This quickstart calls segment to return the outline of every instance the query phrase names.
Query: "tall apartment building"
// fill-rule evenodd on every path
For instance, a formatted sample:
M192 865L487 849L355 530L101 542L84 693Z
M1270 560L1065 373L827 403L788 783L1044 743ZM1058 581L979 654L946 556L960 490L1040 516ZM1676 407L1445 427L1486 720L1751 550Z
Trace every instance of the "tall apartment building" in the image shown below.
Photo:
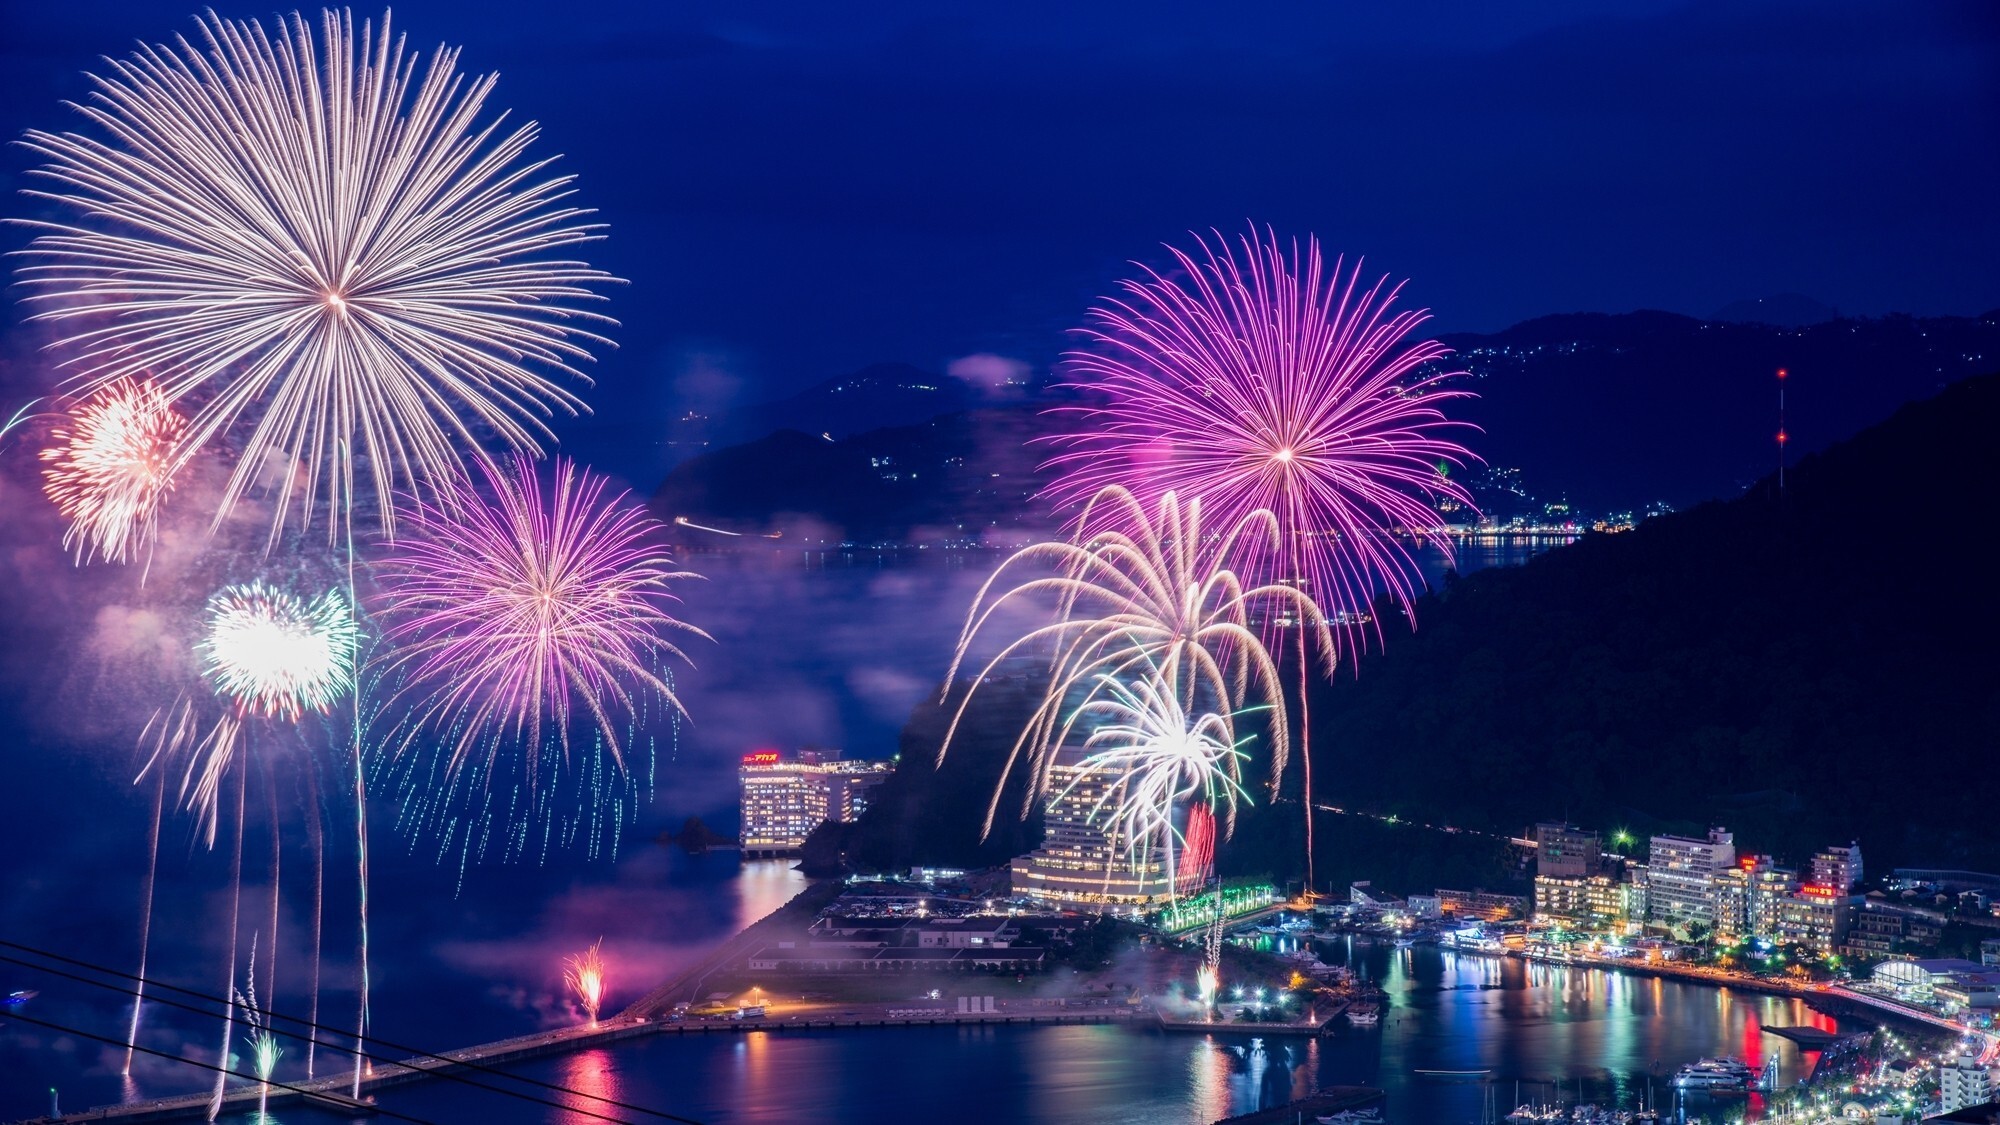
M1976 1054L1964 1053L1942 1064L1939 1069L1940 1099L1943 1112L1948 1113L1975 1106L1983 1105L1995 1098L1996 1088L2000 1088L1993 1070L1980 1064Z
M1858 841L1846 846L1832 846L1815 854L1809 867L1809 881L1812 885L1830 887L1843 892L1849 891L1863 882L1864 874L1862 853Z
M1713 878L1711 892L1715 914L1715 937L1725 940L1760 938L1777 941L1782 934L1784 904L1799 887L1797 875L1792 869L1776 866L1769 856L1743 857L1734 867L1718 871Z
M1815 950L1823 955L1833 952L1845 942L1855 918L1855 899L1843 889L1807 884L1785 898L1781 905L1780 940L1786 944L1798 944Z
M1648 899L1652 918L1673 924L1702 923L1713 926L1717 920L1712 888L1716 873L1735 866L1735 852L1732 834L1719 827L1710 830L1705 840L1674 836L1652 836L1648 868Z
M1015 894L1070 908L1105 910L1123 907L1148 907L1169 901L1174 893L1173 872L1166 869L1164 852L1158 849L1135 860L1126 855L1123 838L1103 826L1105 817L1098 807L1109 777L1084 765L1085 751L1067 746L1059 749L1051 768L1050 788L1056 797L1045 813L1045 838L1040 848L1011 860L1011 886Z
M789 756L773 750L744 754L739 769L741 804L741 842L745 855L780 854L796 851L814 828L827 821L852 822L865 810L870 792L890 775L894 768L888 761L841 761L839 751L805 750Z
M1534 838L1537 844L1536 875L1557 878L1584 878L1599 872L1601 855L1599 834L1564 823L1544 822L1534 826Z

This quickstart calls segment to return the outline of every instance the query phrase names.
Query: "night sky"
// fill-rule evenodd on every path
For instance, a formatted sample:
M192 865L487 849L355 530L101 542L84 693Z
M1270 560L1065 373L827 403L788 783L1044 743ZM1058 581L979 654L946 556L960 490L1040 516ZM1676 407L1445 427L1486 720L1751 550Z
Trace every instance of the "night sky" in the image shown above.
M663 467L635 435L685 401L711 407L763 399L874 361L900 360L938 369L954 356L989 350L1047 364L1092 297L1183 231L1255 221L1322 238L1412 282L1409 299L1437 310L1437 330L1493 330L1545 312L1661 308L1704 316L1738 299L1797 291L1848 313L1973 314L1999 305L2000 19L1989 4L1700 3L1124 4L547 4L424 1L397 6L394 20L419 45L462 44L464 68L503 76L494 104L545 125L540 153L557 153L611 229L592 259L631 282L612 295L620 349L597 365L596 420L562 427L572 451L645 487ZM6 4L0 12L0 133L65 126L95 57L193 29L185 0ZM5 186L18 189L31 155L14 147L0 161ZM36 340L12 327L6 354L24 364ZM268 18L274 8L222 5L223 16Z

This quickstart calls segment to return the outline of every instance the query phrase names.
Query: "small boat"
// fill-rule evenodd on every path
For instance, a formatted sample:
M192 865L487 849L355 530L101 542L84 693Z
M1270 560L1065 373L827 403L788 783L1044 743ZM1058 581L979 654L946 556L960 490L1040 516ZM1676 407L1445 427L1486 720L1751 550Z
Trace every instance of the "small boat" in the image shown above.
M4 998L0 998L0 1002L8 1006L18 1006L24 1004L39 994L34 990L18 990L9 993Z
M1319 1115L1315 1119L1323 1125L1386 1125L1381 1116L1379 1109L1371 1107L1366 1109L1358 1109L1344 1110L1331 1115Z
M1378 1024L1380 1020L1380 1010L1378 1006L1371 1004L1358 1004L1346 1010L1346 1017L1350 1024L1358 1026L1372 1026Z
M1489 1069L1474 1069L1458 1070L1413 1068L1413 1073L1420 1077L1441 1081L1482 1082L1490 1078L1493 1072Z
M1756 1072L1752 1067L1735 1058L1723 1057L1719 1058L1705 1058L1678 1068L1672 1079L1672 1085L1678 1090L1698 1090L1710 1092L1747 1092L1756 1082Z

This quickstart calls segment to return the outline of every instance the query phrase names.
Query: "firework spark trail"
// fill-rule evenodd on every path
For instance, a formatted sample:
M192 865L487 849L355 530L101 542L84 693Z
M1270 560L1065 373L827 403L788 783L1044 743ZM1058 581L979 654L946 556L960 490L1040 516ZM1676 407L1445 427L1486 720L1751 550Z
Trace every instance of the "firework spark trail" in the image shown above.
M136 549L149 548L156 538L159 509L172 485L181 440L187 425L161 388L152 380L134 380L121 375L104 382L50 432L54 444L41 451L45 491L69 524L62 541L80 563L94 558L123 563Z
M468 482L434 502L416 501L403 512L407 532L380 566L381 614L391 651L378 670L392 716L386 742L389 758L402 758L421 744L437 748L434 760L406 763L403 784L422 791L420 817L441 828L469 807L490 810L492 793L512 791L506 849L517 854L527 839L513 830L546 813L549 789L567 772L582 784L601 784L601 774L629 775L624 730L640 730L655 704L674 717L683 714L664 662L687 656L667 638L676 631L707 639L707 634L672 617L671 582L696 576L676 570L656 536L659 525L638 506L605 494L605 480L557 458L553 483L545 490L527 457L516 456L510 472L496 467L483 471L486 497ZM588 752L572 763L577 728L587 727Z
M1216 840L1216 821L1208 802L1195 802L1189 808L1182 852L1175 874L1176 887L1198 887L1205 883L1213 863Z
M597 1022L605 990L606 967L601 954L602 937L582 954L564 958L564 983L587 1013L588 1022L593 1024Z
M324 830L321 824L319 803L315 794L312 804L312 814L307 818L314 863L313 919L311 929L312 952L309 991L308 1026L318 1028L322 930L324 919ZM318 1040L315 1036L308 1039L306 1047L306 1076L309 1082L314 1077L315 1057Z
M247 770L238 770L237 775L236 827L231 879L232 889L230 915L228 964L223 994L226 999L216 1082L206 1119L213 1122L220 1113L225 1091L225 1081L235 1020L236 1008L233 998L236 986L236 969L242 886L242 858L245 823L245 801L247 786Z
M1338 613L1339 635L1352 648L1364 643L1374 595L1386 591L1407 615L1422 577L1417 561L1392 532L1428 538L1452 559L1442 510L1475 506L1445 469L1474 459L1450 434L1455 427L1438 405L1470 394L1444 385L1463 373L1437 370L1449 350L1430 340L1403 342L1429 318L1427 310L1390 311L1402 286L1362 282L1360 261L1343 277L1342 258L1326 271L1317 239L1285 249L1273 231L1253 229L1233 247L1218 231L1214 245L1198 237L1196 255L1169 246L1181 277L1157 273L1123 283L1126 297L1095 308L1085 336L1096 348L1068 356L1077 385L1104 398L1100 404L1075 409L1085 423L1046 465L1062 472L1048 494L1060 502L1080 501L1108 485L1121 485L1147 501L1169 492L1200 497L1226 519L1262 509L1276 514L1281 531L1274 549L1244 565L1252 581L1302 582L1320 607ZM1301 637L1299 704L1309 889L1313 832L1306 669L1311 662ZM1330 675L1336 653L1328 649L1321 670Z
M121 1074L129 1077L140 1021L150 944L150 926L158 871L159 835L164 810L165 772L160 770L156 779L155 796L149 839L149 863L142 903L141 941L133 995L132 1014L128 1031L127 1050Z
M326 10L317 36L299 14L270 30L257 22L201 17L197 43L182 37L109 62L87 103L75 106L99 135L29 131L23 143L47 161L32 172L47 186L31 193L75 211L75 222L40 222L21 274L42 319L68 333L58 344L86 393L133 369L151 371L172 403L194 403L182 458L226 438L236 458L216 519L218 523L273 464L281 467L274 537L296 501L308 525L316 503L351 511L362 472L386 527L397 485L434 485L462 474L461 446L481 460L474 433L489 433L513 449L538 450L552 411L578 412L583 403L551 377L588 382L576 366L607 341L590 328L614 323L582 306L610 276L558 254L602 237L587 211L567 204L572 178L544 175L551 159L523 160L539 130L531 123L503 133L498 119L479 122L497 79L460 74L457 49L440 47L425 63L390 27Z
M245 1044L250 1048L254 1071L259 1081L259 1106L256 1118L260 1125L270 1125L267 1109L270 1080L278 1061L284 1053L276 1035L270 1029L270 1018L260 1003L255 983L258 936L254 932L244 992L232 992L231 999L235 1006L242 1008L245 1022L250 1029L245 1038ZM308 1040L316 1037L309 1033Z
M1246 585L1230 566L1245 550L1272 550L1278 533L1275 517L1261 510L1233 520L1219 536L1203 530L1201 500L1181 501L1169 491L1149 510L1130 492L1114 485L1084 504L1077 534L1069 541L1034 544L1007 558L978 590L945 680L948 691L974 644L1002 609L1021 603L1045 603L1054 619L1013 638L972 675L938 752L941 761L980 686L1010 659L1045 661L1049 686L1009 752L1000 784L1024 761L1030 771L1024 814L1047 789L1054 754L1108 676L1114 681L1151 669L1187 711L1212 711L1223 719L1223 742L1235 746L1234 716L1254 703L1263 706L1270 733L1272 788L1281 780L1291 735L1277 665L1261 639L1261 619L1284 614L1295 618L1328 651L1334 643L1324 617L1303 590L1286 584ZM997 786L984 823L989 832L1001 795Z
M1218 805L1224 809L1225 836L1233 829L1238 798L1249 799L1241 784L1241 765L1250 756L1240 748L1249 738L1231 743L1232 723L1228 717L1213 713L1192 717L1182 708L1175 687L1152 673L1128 683L1108 676L1100 677L1102 693L1083 705L1072 721L1091 727L1075 785L1090 777L1102 781L1102 788L1087 817L1094 821L1100 817L1122 856L1136 868L1149 864L1156 849L1163 855L1163 868L1175 874L1170 894L1179 894L1183 838L1173 823L1176 807L1184 803L1207 812ZM1214 820L1206 820L1212 846Z

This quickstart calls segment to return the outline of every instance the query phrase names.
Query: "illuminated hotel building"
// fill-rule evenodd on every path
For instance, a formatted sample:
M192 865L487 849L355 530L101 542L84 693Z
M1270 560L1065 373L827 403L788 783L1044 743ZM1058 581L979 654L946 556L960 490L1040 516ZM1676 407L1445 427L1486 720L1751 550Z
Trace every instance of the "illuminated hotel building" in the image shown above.
M1734 867L1736 860L1732 834L1720 828L1711 829L1705 840L1666 835L1651 838L1648 893L1653 918L1672 924L1702 923L1712 927L1718 921L1713 892L1715 873Z
M1050 790L1057 796L1045 813L1045 837L1041 848L1011 861L1012 893L1055 906L1092 910L1153 907L1172 898L1172 873L1165 868L1165 855L1157 849L1141 863L1123 855L1123 839L1091 822L1094 810L1100 822L1106 816L1098 807L1109 776L1082 766L1084 752L1071 746L1060 749L1051 767Z
M739 773L741 792L741 843L745 856L782 854L797 851L811 831L825 821L852 822L866 809L871 790L888 777L894 766L888 761L841 761L838 751L809 750L788 756L776 751L759 751L743 756Z

